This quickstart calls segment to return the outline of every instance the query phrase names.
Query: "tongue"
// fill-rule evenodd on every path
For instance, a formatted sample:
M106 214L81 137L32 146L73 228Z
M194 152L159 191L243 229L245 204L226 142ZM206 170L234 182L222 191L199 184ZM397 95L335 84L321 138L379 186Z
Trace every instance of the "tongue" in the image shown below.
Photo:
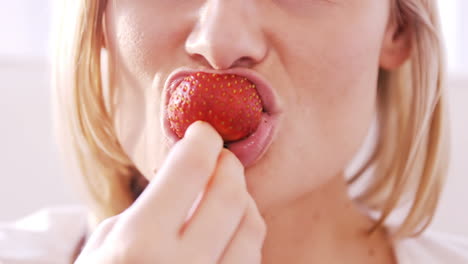
M263 110L263 105L259 95L254 84L246 78L238 75L216 74L210 74L199 72L186 76L183 80L172 92L167 108L168 117L171 129L182 139L188 126L194 122L199 120L209 122L218 132L223 138L225 142L231 142L243 139L255 132L259 126Z

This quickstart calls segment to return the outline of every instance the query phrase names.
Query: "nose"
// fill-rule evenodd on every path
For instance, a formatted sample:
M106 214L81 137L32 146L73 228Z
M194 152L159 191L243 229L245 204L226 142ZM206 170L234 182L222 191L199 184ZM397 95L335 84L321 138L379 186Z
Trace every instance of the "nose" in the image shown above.
M261 20L259 16L255 0L207 0L200 12L196 22L186 41L185 46L186 52L195 59L202 60L210 65L213 69L226 69L234 67L251 67L263 60L267 53L268 48L262 31Z

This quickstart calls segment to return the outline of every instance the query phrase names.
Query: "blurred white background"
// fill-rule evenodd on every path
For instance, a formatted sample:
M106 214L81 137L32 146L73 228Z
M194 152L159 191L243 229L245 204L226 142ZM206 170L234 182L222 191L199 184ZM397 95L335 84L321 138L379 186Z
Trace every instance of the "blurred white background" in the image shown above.
M16 219L43 207L78 203L77 195L67 178L67 174L59 160L52 132L49 79L50 53L49 43L53 1L21 0L0 0L0 58L0 164L2 172L0 180L0 222ZM468 234L468 210L464 209L468 203L468 136L468 62L468 5L468 0L441 0L440 3L449 60L450 80L450 102L453 138L452 163L448 183L443 195L442 203L433 227L440 230Z

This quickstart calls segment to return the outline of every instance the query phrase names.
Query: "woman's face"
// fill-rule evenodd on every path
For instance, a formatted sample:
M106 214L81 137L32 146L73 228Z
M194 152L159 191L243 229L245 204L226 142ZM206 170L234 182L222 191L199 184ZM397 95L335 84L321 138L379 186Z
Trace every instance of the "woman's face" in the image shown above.
M246 169L246 178L249 190L261 208L292 200L314 189L335 177L342 177L344 170L362 143L374 116L376 103L376 86L382 47L386 32L390 10L389 1L361 0L235 0L109 0L105 15L106 45L111 62L111 82L115 89L116 127L118 136L124 149L148 180L161 164L170 148L162 126L164 83L169 75L178 68L209 69L249 68L267 80L276 94L281 111L272 143L261 159Z

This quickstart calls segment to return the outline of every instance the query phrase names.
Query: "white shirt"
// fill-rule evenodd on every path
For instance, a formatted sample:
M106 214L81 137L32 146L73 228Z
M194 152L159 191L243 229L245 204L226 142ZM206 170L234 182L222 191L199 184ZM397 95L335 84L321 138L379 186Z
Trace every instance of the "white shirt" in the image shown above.
M413 264L417 263L428 264L468 264L468 240L459 236L445 234L432 231L428 231L418 238L410 238L397 242L394 246L394 250L399 264Z
M87 223L86 211L82 208L75 207L73 208L63 208L45 209L19 221L11 223L0 224L0 264L69 264L75 248L85 231ZM394 249L399 264L468 264L468 239L458 236L439 233L432 231L427 231L418 238L410 238L395 242Z
M80 207L69 207L67 208L51 208L42 210L18 221L10 223L0 223L0 264L70 264L73 253L80 240L85 232L87 224L87 218L86 211Z

